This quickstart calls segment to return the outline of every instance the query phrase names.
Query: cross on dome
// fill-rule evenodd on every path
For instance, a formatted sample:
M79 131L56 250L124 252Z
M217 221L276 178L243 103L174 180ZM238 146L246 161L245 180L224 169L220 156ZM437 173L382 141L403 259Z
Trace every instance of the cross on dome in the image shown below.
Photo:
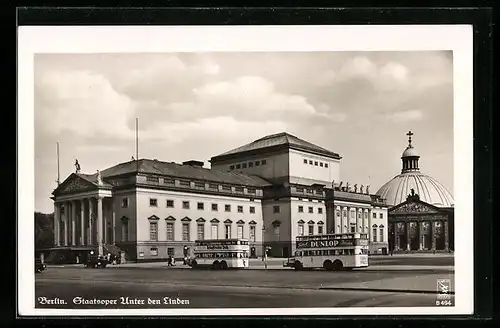
M414 134L413 134L411 130L406 134L409 138L408 140L409 144L409 147L412 147L411 142L412 141L411 138Z

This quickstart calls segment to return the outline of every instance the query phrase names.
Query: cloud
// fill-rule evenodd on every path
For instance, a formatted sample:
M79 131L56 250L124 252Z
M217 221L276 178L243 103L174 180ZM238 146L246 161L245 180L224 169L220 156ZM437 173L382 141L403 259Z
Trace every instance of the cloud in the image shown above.
M408 110L406 111L398 112L387 115L387 119L390 120L394 122L401 122L418 121L422 120L423 116L422 112L418 110Z
M37 125L47 133L56 135L68 131L76 135L87 137L98 135L111 136L121 138L133 137L133 132L127 126L127 120L134 110L133 103L128 97L118 93L104 76L86 71L46 71L35 77L35 101L38 105L36 109Z

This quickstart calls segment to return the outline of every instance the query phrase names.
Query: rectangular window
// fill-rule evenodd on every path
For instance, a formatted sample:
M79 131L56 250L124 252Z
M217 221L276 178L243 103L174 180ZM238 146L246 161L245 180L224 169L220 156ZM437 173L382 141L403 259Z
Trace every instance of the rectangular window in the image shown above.
M182 240L185 241L189 241L190 239L190 224L188 223L183 223L182 226Z
M153 241L158 241L158 236L157 232L158 232L157 222L150 222L150 240Z
M303 211L303 206L299 205L298 207L298 211L299 213L303 213L304 209Z
M231 186L224 186L223 184L222 189L224 191L231 191L231 189L232 191Z
M175 185L175 180L173 179L164 178L163 181L164 184L171 185Z
M247 168L247 163L243 163L242 166L242 168Z
M308 213L314 213L313 208L311 205L309 208L308 206Z
M199 182L195 182L195 187L198 188L205 188L205 183Z
M256 193L256 189L254 188L247 188L247 193L251 194L255 194Z
M204 224L198 224L197 227L197 238L198 240L202 240L206 239L204 237Z
M382 228L379 229L380 234L379 238L380 242L384 242L384 229Z
M211 227L211 239L218 239L218 225L214 224Z
M313 225L309 225L308 228L308 233L309 235L313 235L314 233L314 227Z
M309 160L309 164L312 165L313 163L313 161L311 160Z
M122 198L122 208L128 208L128 198L124 197L126 198Z
M180 186L186 187L190 187L190 181L180 180Z
M311 189L307 189L307 193L309 194L313 194L313 190Z
M239 225L237 228L237 238L239 239L243 239L243 226Z
M253 164L253 162L249 162L248 165L248 167L253 167L254 162Z
M122 240L123 242L127 242L128 240L128 233L129 235L128 228L128 220L124 220L123 222L122 220Z
M318 163L320 164L320 167L323 167L323 162Z
M243 206L237 206L237 212L239 213L243 213Z
M255 232L256 232L256 228L254 225L250 226L249 235L250 242L251 241L255 242L256 238L254 237L256 237Z
M212 211L218 211L218 204L214 203L212 203L211 206Z
M158 254L158 248L150 248L150 255L155 256L159 255Z
M234 170L235 166L234 165L230 165L229 169L230 167L230 170Z
M274 226L274 235L277 237L279 237L280 233L280 227L281 226L278 225Z
M373 228L372 231L372 236L373 242L377 242L377 228Z
M198 202L197 205L197 209L200 210L204 210L204 203L202 202Z
M302 188L296 187L296 192L303 193L304 192L304 188Z
M166 234L167 240L168 241L174 241L174 223L172 222L167 222L166 226L166 230L167 236Z
M159 178L157 177L153 177L149 176L146 178L147 182L153 183L157 183L155 184L159 183Z
M316 160L314 163L315 166L318 166L318 162Z
M173 248L167 248L167 256L173 256L171 257L175 256L175 249Z
M304 227L302 224L298 226L298 234L299 236L303 236L304 234Z
M157 207L157 199L155 198L151 198L149 199L150 207Z
M236 169L240 169L241 168L241 164L237 164L236 167Z
M326 162L324 165L325 168L328 168L328 164Z
M235 187L235 192L243 193L244 192L244 188L242 187Z
M318 209L318 214L322 214L323 212L323 208L318 208L317 211Z
M308 160L307 159L303 159L303 163L306 164L308 163Z
M183 201L182 204L183 209L188 209L190 208L190 204L189 201Z
M377 216L376 217L376 213L373 213L372 215L375 220Z
M273 213L280 213L280 207L279 205L275 205L274 207L273 205Z
M166 203L167 208L173 208L174 206L174 200L167 200Z
M262 165L266 165L267 163L267 161L266 160L262 160L261 163Z
M324 226L320 225L318 227L318 234L323 234L323 227Z
M255 212L255 207L254 206L250 206L249 208L249 212L252 214L256 213Z
M216 190L218 190L218 185L216 184L209 184L209 189Z
M231 237L231 226L229 225L225 225L225 239L230 239Z
M231 210L231 205L226 204L225 207L225 212L230 212Z
M255 166L259 166L260 165L260 161L256 161L255 164Z
M383 213L380 213L379 216L380 219L383 219Z
M355 226L352 226L351 229L351 233L355 233Z

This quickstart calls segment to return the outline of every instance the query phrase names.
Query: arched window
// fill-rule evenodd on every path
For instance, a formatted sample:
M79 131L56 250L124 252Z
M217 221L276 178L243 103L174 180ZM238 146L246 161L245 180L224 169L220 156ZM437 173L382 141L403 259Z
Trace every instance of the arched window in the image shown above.
M384 242L384 225L380 225L379 228L379 240L380 242Z

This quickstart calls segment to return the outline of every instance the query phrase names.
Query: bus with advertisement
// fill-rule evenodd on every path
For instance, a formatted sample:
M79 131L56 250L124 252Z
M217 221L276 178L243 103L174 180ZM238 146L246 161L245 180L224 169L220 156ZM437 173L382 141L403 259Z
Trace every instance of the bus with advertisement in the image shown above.
M331 271L349 270L356 268L368 267L368 234L360 233L346 233L342 234L328 234L301 236L297 236L295 256L282 263L284 267L291 267L297 270L321 268Z
M210 240L195 240L194 257L189 261L189 265L194 268L208 267L214 269L243 268L248 268L249 264L249 258L250 250L249 241L245 239L214 239Z

